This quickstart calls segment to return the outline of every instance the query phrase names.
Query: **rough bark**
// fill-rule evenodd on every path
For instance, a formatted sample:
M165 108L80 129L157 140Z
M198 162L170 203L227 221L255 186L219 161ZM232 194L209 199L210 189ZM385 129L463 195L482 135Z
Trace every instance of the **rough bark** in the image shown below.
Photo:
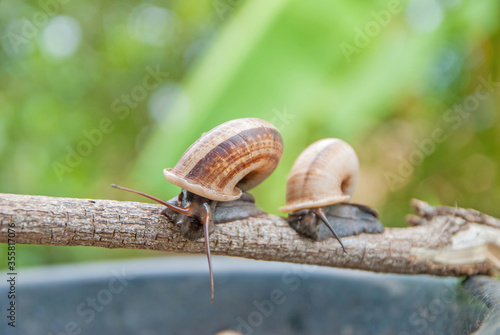
M473 210L431 206L424 202L415 200L411 203L419 216L409 216L409 222L414 226L406 228L386 228L383 234L364 234L342 238L348 254L344 254L338 242L333 239L317 242L299 235L281 217L264 214L259 216L218 225L210 237L212 254L242 257L256 259L300 263L383 272L456 276L480 274L493 275L500 266L500 221ZM6 194L0 194L0 243L7 243L9 227L15 231L14 243L72 246L93 246L111 248L125 248L148 249L174 252L205 253L203 239L192 242L182 237L177 226L161 213L163 206L145 203Z

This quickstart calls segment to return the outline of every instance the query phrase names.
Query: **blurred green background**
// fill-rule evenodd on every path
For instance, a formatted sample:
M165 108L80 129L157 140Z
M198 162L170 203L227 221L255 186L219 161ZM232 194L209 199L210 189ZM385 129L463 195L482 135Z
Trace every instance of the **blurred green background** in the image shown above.
M353 201L376 207L385 226L405 226L405 214L410 213L409 200L414 197L438 204L472 207L500 218L500 133L499 112L500 2L496 0L324 1L279 0L273 1L198 0L154 1L76 1L66 0L18 1L10 0L0 3L1 50L0 57L0 192L56 196L144 201L145 199L110 188L111 182L169 199L180 191L164 179L161 169L174 166L180 156L202 133L227 120L243 117L257 117L270 121L280 129L286 145L282 162L273 175L252 191L262 209L278 215L277 208L284 204L286 176L297 156L309 144L324 137L339 137L349 142L359 154L362 175ZM158 252L80 247L17 246L18 266L153 255Z

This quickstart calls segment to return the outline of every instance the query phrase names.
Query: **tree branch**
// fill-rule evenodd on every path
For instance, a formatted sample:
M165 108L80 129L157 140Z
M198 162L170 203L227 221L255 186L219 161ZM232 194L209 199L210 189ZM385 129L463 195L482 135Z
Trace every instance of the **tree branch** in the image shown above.
M212 253L256 259L310 264L384 272L457 276L480 274L494 274L500 267L500 221L473 210L457 209L446 207L433 207L424 202L415 200L411 203L419 216L409 216L409 222L414 226L407 228L386 228L383 234L364 234L342 238L348 254L344 254L338 242L332 238L318 243L297 234L282 217L264 214L250 218L218 225L210 237ZM7 194L0 194L0 243L8 243L8 228L15 230L15 243L73 246L93 246L111 248L125 248L148 249L174 252L205 253L203 238L193 242L182 237L178 227L161 213L163 206L144 203Z

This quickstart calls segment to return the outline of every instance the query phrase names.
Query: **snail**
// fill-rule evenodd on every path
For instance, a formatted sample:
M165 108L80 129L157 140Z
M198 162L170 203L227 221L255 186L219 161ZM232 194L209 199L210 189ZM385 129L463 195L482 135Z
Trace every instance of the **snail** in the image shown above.
M204 235L208 262L211 288L211 302L214 298L214 286L209 241L209 235L215 228L214 223L222 223L263 213L256 207L252 196L244 192L258 185L274 171L281 159L283 148L282 137L276 128L268 122L255 118L243 118L226 122L205 133L187 149L173 168L163 170L165 179L183 189L178 197L166 202L148 194L114 185L113 187L144 196L167 207L164 213L180 225L182 236L194 241Z
M293 228L301 234L319 241L323 240L333 235L339 242L344 252L346 251L340 237L363 233L381 233L384 229L378 218L377 211L364 205L352 204L347 204L351 197L357 185L359 174L359 161L353 148L341 139L327 138L318 141L312 144L303 151L296 160L288 177L286 197L286 205L280 208L280 211L289 213L288 222Z

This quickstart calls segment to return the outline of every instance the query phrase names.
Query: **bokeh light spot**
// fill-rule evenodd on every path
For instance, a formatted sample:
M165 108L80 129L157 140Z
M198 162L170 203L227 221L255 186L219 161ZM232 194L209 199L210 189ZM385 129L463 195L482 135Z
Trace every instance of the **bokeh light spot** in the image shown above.
M440 4L435 0L411 0L408 4L406 15L407 21L411 28L417 31L426 32L430 32L438 28L441 23L443 19L443 10Z
M71 56L75 52L79 45L81 40L81 31L80 24L73 18L66 16L55 16L44 29L41 38L41 46L43 53L47 56L55 58L63 58Z
M176 16L170 11L164 8L147 5L140 5L133 10L129 17L128 26L129 34L137 40L154 46L161 46L172 39L176 30Z
M159 124L164 124L165 119L168 115L169 118L176 117L183 118L188 116L190 109L190 100L183 87L176 83L170 82L159 87L150 97L148 104L150 114L155 121Z

